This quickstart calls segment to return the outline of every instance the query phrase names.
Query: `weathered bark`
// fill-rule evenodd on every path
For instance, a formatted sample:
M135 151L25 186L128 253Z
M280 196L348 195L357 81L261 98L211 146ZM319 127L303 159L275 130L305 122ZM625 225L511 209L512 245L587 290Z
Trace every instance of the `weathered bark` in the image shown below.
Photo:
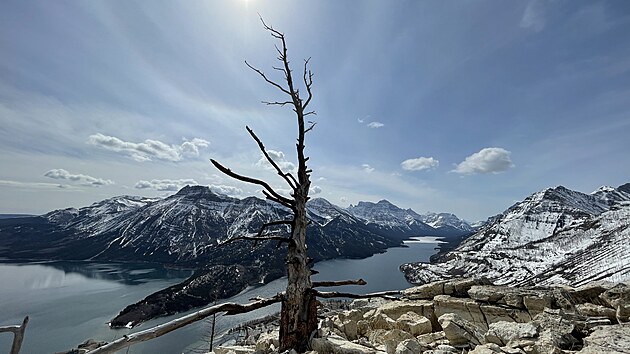
M289 244L287 255L288 282L286 292L286 297L282 303L280 331L280 350L294 349L306 352L310 335L317 327L315 296L311 293L312 285L310 277L311 273L308 263L306 240L306 231L308 220L306 214L306 202L309 182L307 175L298 171L300 187L295 194L296 206L292 236L293 242Z
M0 332L13 332L14 336L11 349L10 354L18 354L21 348L22 343L24 338L24 333L30 317L26 316L23 321L21 325L6 326L0 327Z

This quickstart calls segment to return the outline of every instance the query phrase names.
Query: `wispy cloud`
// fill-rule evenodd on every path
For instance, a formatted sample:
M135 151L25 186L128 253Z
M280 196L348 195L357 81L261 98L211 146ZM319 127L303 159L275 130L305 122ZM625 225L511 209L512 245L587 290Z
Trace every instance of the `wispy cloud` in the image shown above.
M312 186L309 191L310 194L312 195L316 195L321 193L322 192L322 188L318 186Z
M151 189L159 191L177 191L183 187L187 185L196 185L198 184L195 180L191 179L179 179L175 180L169 179L154 179L150 181L144 180L139 181L135 184L134 188L139 189Z
M213 191L217 193L226 195L231 196L239 196L243 194L243 190L237 187L226 185L209 185L209 188Z
M494 147L488 147L490 148L485 148L469 156L462 162L458 164L452 172L463 174L478 174L497 173L505 171L514 166L510 158L511 152L502 148Z
M267 150L267 152L274 162L285 172L292 172L296 170L295 164L287 160L285 154L281 151L271 150ZM257 166L262 167L268 170L276 171L267 160L265 156L261 154L261 158L256 164Z
M198 157L200 153L199 149L209 147L209 142L203 139L195 138L189 141L185 141L180 145L169 145L158 140L147 139L143 142L137 143L124 141L116 137L99 133L89 136L88 143L95 146L108 150L125 154L137 161L148 161L155 159L177 162L187 158Z
M54 169L46 172L44 175L46 177L59 180L66 180L74 182L77 182L82 185L96 187L110 185L114 184L114 181L107 179L98 178L87 175L81 174L73 174L64 169Z
M415 171L430 170L435 168L439 166L439 161L431 157L420 157L412 159L408 159L402 162L401 166L404 170L411 171Z
M65 184L34 182L29 182L9 180L0 180L0 186L17 187L15 188L22 187L32 188L53 189L69 189L73 187Z
M543 30L546 24L544 5L541 0L531 0L528 4L524 11L523 15L520 22L520 27L532 30L536 32Z
M362 164L361 166L364 172L369 173L371 173L376 169L372 167L368 164Z
M378 128L385 126L385 124L381 122L377 121L372 121L368 123L367 122L366 126L373 129ZM366 120L367 119L371 117L369 115L364 118L357 118L357 122L360 124L364 124Z

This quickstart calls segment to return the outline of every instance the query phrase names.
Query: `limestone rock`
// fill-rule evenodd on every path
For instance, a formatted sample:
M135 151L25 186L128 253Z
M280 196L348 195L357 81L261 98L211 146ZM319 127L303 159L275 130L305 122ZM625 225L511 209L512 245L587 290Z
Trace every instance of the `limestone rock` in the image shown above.
M256 351L263 353L269 353L278 348L279 348L279 331L274 331L270 333L262 333L257 339L255 347Z
M476 345L481 344L484 340L484 335L480 328L476 326L472 323L464 319L457 314L449 313L450 314L445 314L439 317L438 320L443 329L444 332L451 345L462 345L471 344Z
M369 333L368 340L375 344L383 344L387 346L388 344L395 343L392 348L396 348L397 344L401 342L406 339L412 339L415 337L408 333L398 329L386 330L382 329L378 329Z
M484 317L485 323L493 323L501 321L524 323L528 322L532 320L532 318L529 313L525 310L496 305L480 305L480 310Z
M322 338L313 338L311 341L311 349L320 354L384 354L386 353L375 349L367 347L348 341L341 337L333 335Z
M495 304L504 305L514 308L521 309L527 309L531 315L535 315L543 311L544 307L552 307L552 301L551 292L547 290L527 289L502 286L476 285L471 287L468 293L471 299L483 302L487 302Z
M499 353L503 354L504 352L499 346L499 345L492 343L487 343L489 344L485 344L476 346L474 350L468 352L468 354L492 354Z
M219 346L221 347L214 348L213 352L216 354L247 354L254 353L257 349L253 346Z
M383 329L388 330L392 329L396 327L396 321L391 318L385 314L381 313L379 313L375 315L370 323L370 328L373 329Z
M412 301L401 301L391 302L377 308L376 311L378 313L382 313L395 320L396 320L402 315L408 312L414 312L429 318L433 315L433 301L421 300L416 300Z
M398 318L395 323L396 328L402 330L415 336L433 332L432 331L432 325L429 319L414 312L407 312Z
M441 344L443 345L439 345L434 349L426 351L422 354L460 354L462 353L461 349L458 349L452 346Z
M510 288L502 286L482 286L476 285L469 288L468 294L471 299L479 301L489 302L496 303L500 300L503 299L504 295L510 292Z
M444 294L444 285L447 281L437 281L439 282L434 282L403 290L402 295L404 298L413 300L424 299L433 299L434 296Z
M543 312L545 308L552 308L552 296L548 293L532 293L523 296L523 304L531 316L535 316Z
M500 321L495 323L491 323L488 331L485 335L485 341L499 345L504 346L509 342L516 339L533 338L538 335L538 326L534 323L531 322L527 323L518 323L512 322Z
M630 353L630 326L626 325L613 325L609 326L603 326L598 328L589 336L584 339L584 348L577 353L582 354L596 354Z
M590 317L603 317L612 320L616 320L616 310L605 306L597 305L590 303L586 303L584 304L580 304L576 305L576 309L579 314Z
M433 282L404 290L402 294L404 298L415 300L420 299L431 299L438 295L449 295L461 297L468 296L467 293L472 286L479 285L491 285L490 281L485 278L464 278L462 279L455 279Z
M406 339L401 342L397 345L394 354L416 354L424 352L430 348L422 344L416 339Z
M621 283L609 289L600 295L600 298L609 306L617 311L616 315L618 319L622 321L626 321L630 320L630 286L625 284Z
M449 295L439 295L434 298L434 308L435 314L438 318L446 314L455 314L464 319L470 322L479 324L486 329L487 329L486 321L479 308L479 303L471 299L450 297Z
M430 348L435 348L439 345L443 344L447 344L449 343L444 332L440 330L439 332L435 332L422 335L416 337L416 341L417 339L421 345L426 346Z

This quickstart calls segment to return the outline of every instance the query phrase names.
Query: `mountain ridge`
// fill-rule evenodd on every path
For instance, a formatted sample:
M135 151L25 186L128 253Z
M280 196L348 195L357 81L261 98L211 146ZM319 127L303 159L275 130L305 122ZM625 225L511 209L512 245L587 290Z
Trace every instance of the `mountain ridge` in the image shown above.
M590 194L573 191L562 186L557 186L534 193L497 216L454 249L433 259L435 264L411 263L402 265L401 269L410 282L417 283L462 276L484 276L499 284L518 285L548 284L556 282L574 285L594 280L615 280L630 278L630 261L622 255L630 253L630 246L627 241L630 237L630 194L619 188L603 187Z

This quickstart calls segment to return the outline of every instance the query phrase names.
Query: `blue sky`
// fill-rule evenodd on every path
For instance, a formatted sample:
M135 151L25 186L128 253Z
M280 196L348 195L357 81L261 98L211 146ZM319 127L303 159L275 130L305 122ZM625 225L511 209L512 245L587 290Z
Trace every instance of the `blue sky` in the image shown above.
M542 188L561 185L588 193L602 185L616 186L630 181L630 3L623 1L262 1L41 1L3 1L0 5L0 212L42 213L62 207L80 207L114 195L168 195L187 183L199 183L234 196L258 195L258 189L221 176L208 161L211 157L242 173L269 179L275 187L286 189L261 160L261 155L243 127L250 125L288 169L294 159L295 120L289 108L269 107L259 102L281 100L282 95L245 66L244 60L274 76L275 40L262 28L257 15L286 34L290 60L298 73L305 58L311 57L316 127L307 137L307 152L313 172L313 194L339 205L384 199L418 212L449 211L469 220L485 219Z

